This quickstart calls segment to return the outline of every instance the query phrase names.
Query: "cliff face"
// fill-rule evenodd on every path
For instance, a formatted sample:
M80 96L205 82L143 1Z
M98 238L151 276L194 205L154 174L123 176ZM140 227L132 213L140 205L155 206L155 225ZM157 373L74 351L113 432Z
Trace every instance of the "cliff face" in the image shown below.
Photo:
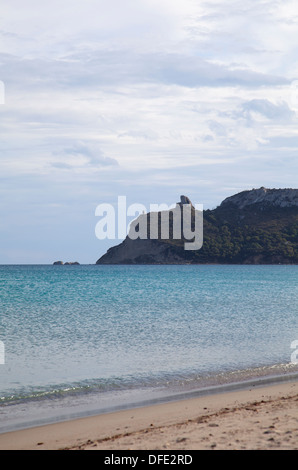
M133 240L127 237L122 243L109 249L105 255L98 260L96 264L185 264L186 262L184 255L184 248L176 249L168 243L157 240L144 239L146 240L139 239Z
M178 240L171 237L165 240L159 236L157 240L143 239L132 240L128 237L120 244L112 248L98 260L96 264L251 264L298 264L298 189L268 189L262 188L242 192L227 198L215 210L207 210L203 212L204 228L204 241L201 249L188 251L184 249L184 239ZM181 201L177 205L192 204L186 196L181 196ZM194 219L194 208L192 207L192 219ZM172 226L169 234L172 234Z

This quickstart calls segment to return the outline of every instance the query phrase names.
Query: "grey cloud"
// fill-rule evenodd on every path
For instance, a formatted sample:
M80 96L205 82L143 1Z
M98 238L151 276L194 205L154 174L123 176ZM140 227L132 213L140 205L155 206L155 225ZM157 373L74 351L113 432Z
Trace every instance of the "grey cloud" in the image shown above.
M203 135L202 140L204 142L210 142L214 141L214 137L211 135L208 134L204 136Z
M66 147L60 151L53 152L53 155L57 156L58 155L62 158L68 157L73 157L82 156L86 158L87 162L87 166L119 166L118 162L116 159L104 156L103 152L99 149L92 149L85 144L81 143L75 143L70 147ZM56 168L71 169L78 165L71 164L64 162L55 162L50 165Z
M156 78L163 82L181 85L186 87L207 86L236 86L253 87L267 84L275 85L287 82L284 78L260 73L249 70L240 69L232 70L228 66L214 64L197 57L174 54L167 54L159 57L156 61Z
M51 166L55 168L62 169L72 169L73 167L73 166L66 163L60 162L54 162L50 164L52 165Z
M19 38L20 36L15 33L10 32L5 30L0 30L0 35L5 36L3 37L14 38Z
M226 136L226 130L224 126L218 122L216 121L210 120L208 123L209 129L216 135L221 137L222 136Z
M128 51L119 50L115 51L96 51L78 55L73 54L61 60L24 59L4 54L0 55L0 61L2 65L0 72L1 79L10 84L18 87L25 92L27 88L33 90L51 87L57 89L106 86L142 83L161 83L189 87L210 86L214 87L221 86L235 86L254 87L264 85L277 85L289 83L285 78L243 69L231 69L224 65L213 64L199 57L170 53L153 54L149 53L139 53Z
M94 166L98 166L96 165L103 166L118 166L119 164L117 160L113 158L107 157L105 157L99 154L99 155L96 154L89 157L89 165Z
M279 104L275 104L270 101L266 99L253 99L242 104L243 115L251 118L251 113L255 112L260 114L271 120L286 121L291 120L296 114L291 110L286 102L283 102Z
M293 148L298 149L298 136L277 136L275 137L271 137L269 140L269 145L270 145L276 148Z
M72 155L83 155L89 157L92 155L92 154L90 150L86 145L82 144L74 144L72 147L64 148L62 151L63 154Z

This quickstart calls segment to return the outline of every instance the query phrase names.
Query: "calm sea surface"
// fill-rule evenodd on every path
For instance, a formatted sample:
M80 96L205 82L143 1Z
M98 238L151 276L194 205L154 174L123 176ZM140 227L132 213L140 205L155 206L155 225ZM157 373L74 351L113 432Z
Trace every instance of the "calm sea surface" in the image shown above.
M291 362L291 343L298 339L298 266L81 266L0 266L0 339L5 347L5 364L0 364L0 432L15 428L134 405L223 385L273 377L287 378L297 374L298 366Z

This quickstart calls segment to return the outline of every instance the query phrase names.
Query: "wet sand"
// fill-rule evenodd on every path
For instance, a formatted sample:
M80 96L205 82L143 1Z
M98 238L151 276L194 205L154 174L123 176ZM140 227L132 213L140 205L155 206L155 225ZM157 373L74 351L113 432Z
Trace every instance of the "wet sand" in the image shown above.
M243 449L279 449L298 450L298 381L264 387L254 387L248 390L217 394L110 413L27 429L0 434L0 449L24 450L29 449L41 450L45 449L94 450L164 450Z

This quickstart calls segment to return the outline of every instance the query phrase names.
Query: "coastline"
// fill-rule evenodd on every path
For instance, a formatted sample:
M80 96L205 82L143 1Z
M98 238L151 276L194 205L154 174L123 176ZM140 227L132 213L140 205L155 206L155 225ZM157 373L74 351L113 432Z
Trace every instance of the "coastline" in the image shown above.
M0 450L37 450L76 449L94 450L105 449L130 450L202 449L298 449L298 380L293 380L285 383L261 385L239 390L186 398L172 401L66 421L0 434Z
M124 410L144 407L205 396L244 390L251 388L275 385L285 382L298 381L298 368L296 364L277 364L242 370L238 370L206 376L199 379L181 378L176 377L174 381L162 385L161 383L153 385L107 391L100 393L95 389L86 393L86 389L77 390L72 394L72 388L68 388L61 394L56 390L49 394L41 393L31 397L27 400L23 398L14 401L1 404L0 409L0 436L5 433L73 420L111 413Z

